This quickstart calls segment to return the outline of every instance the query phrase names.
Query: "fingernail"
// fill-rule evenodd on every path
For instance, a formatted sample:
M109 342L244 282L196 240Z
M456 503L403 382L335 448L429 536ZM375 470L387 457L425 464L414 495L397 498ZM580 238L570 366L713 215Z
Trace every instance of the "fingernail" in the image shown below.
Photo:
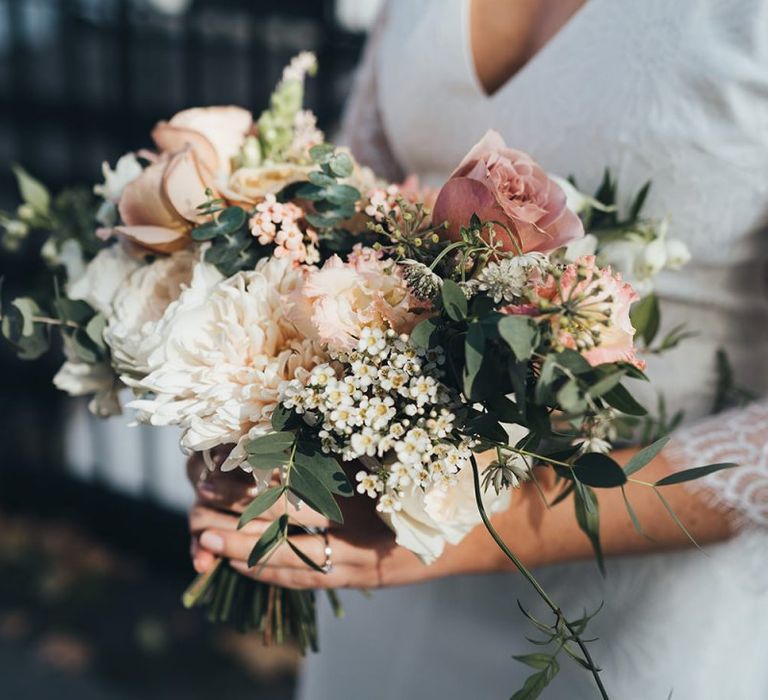
M222 551L224 547L224 541L222 537L210 531L205 531L200 537L200 545L204 548L212 552L218 553Z

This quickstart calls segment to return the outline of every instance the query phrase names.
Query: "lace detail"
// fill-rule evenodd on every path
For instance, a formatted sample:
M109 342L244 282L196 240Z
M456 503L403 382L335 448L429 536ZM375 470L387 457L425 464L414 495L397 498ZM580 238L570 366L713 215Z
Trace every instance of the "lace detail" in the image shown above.
M348 146L361 164L370 167L376 175L391 181L402 181L404 173L390 147L379 107L377 68L382 33L386 24L387 4L385 4L379 14L365 48L354 82L353 88L344 113L341 130L340 142Z
M768 528L768 400L762 400L740 409L736 409L712 416L677 431L666 455L676 467L682 469L701 464L732 462L739 464L737 468L717 472L690 483L691 488L706 495L713 504L728 511L737 527L755 527Z

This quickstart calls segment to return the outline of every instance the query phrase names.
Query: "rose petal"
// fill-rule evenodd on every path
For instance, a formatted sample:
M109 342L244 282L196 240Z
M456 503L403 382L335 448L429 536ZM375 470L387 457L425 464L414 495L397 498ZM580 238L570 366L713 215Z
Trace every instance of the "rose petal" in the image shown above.
M459 165L450 176L452 178L459 176L466 175L465 171L472 168L476 160L482 160L493 153L508 149L502 136L496 130L488 130L481 139L472 147L467 155L462 160Z
M195 108L184 110L174 115L168 123L170 127L194 132L202 136L212 146L216 156L216 161L212 166L207 159L207 154L200 154L204 163L214 172L230 172L230 161L237 155L245 137L252 125L252 116L249 111L235 106L215 106L203 108Z
M190 129L173 126L166 122L160 122L152 129L151 135L159 150L168 153L176 152L188 147L193 148L201 162L212 172L216 172L219 167L219 159L216 149L209 139L200 133Z
M150 251L167 254L184 248L188 244L189 239L185 232L160 226L142 225L122 226L115 227L115 231L120 235L125 237L130 243L134 243Z
M164 160L148 166L141 175L126 185L123 191L118 207L122 222L128 226L140 226L147 225L175 229L184 229L187 225L163 194L163 179L168 160Z
M197 207L207 201L206 188L212 188L211 178L207 177L199 162L195 152L192 148L188 147L171 159L165 169L163 180L164 192L169 202L182 217L188 221L199 223L207 220L208 216L200 213Z

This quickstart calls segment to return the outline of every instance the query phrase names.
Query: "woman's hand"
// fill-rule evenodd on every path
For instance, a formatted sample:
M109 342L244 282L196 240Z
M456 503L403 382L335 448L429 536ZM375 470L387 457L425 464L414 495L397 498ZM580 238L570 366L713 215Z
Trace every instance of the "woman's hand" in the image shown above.
M233 568L254 579L289 588L370 588L415 583L455 574L509 571L514 569L481 524L455 546L447 545L442 557L427 567L411 552L397 545L390 530L378 519L371 500L361 496L339 499L345 521L343 525L332 523L305 506L298 510L283 500L239 531L237 514L250 500L241 493L228 514L219 510L224 499L217 493L211 501L211 489L204 489L189 516L195 566L200 573L207 570L219 556L228 558ZM513 492L510 509L493 517L494 526L528 568L593 557L590 543L578 527L570 498L551 508L545 504L536 488L530 483ZM602 548L606 556L639 553L688 546L688 539L665 511L655 494L648 488L631 483L624 487L647 536L640 535L632 524L619 489L597 489L600 510ZM327 575L311 569L285 544L280 545L268 560L250 568L246 565L250 552L269 523L286 512L293 522L316 528L326 528L333 569ZM702 544L726 538L730 532L726 516L708 506L682 486L667 487L664 495L695 538ZM291 542L321 567L325 562L325 538L321 535L302 534L290 537ZM641 471L643 479L653 482L672 471L661 455ZM555 484L539 481L549 502L556 493ZM612 455L623 465L634 453L630 449Z

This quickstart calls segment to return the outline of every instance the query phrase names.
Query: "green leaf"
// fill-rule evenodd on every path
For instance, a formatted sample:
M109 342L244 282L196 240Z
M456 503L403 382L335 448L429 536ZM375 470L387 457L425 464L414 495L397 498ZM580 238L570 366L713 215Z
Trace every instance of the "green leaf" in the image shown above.
M271 424L274 430L281 431L287 426L294 415L293 411L284 407L283 405L279 404L273 411L271 419Z
M51 197L47 188L38 180L29 174L25 169L18 165L12 165L12 170L16 178L22 199L33 208L35 212L44 216L48 215L50 208Z
M276 486L268 489L257 495L245 509L241 515L238 524L238 529L242 528L248 523L261 515L277 502L278 499L282 496L285 491L285 487L281 486Z
M87 302L80 300L75 300L60 296L55 299L54 306L60 320L75 323L79 325L83 325L94 316L96 312Z
M651 182L649 179L641 188L637 194L631 206L629 214L629 221L632 222L638 218L646 200L649 191L651 186Z
M88 337L99 349L102 353L106 353L107 347L103 337L103 332L107 324L107 319L104 314L98 313L92 317L85 327L85 332Z
M599 532L599 510L596 496L593 490L586 486L579 488L577 484L574 494L575 515L580 528L587 536L593 548L598 566L602 574L605 575L605 567Z
M734 463L717 463L688 469L671 474L655 482L654 486L664 486L677 484L697 479L712 473L723 470L737 467L738 465Z
M309 469L298 467L294 465L290 472L289 479L289 489L314 510L335 522L343 523L343 517L341 511L332 494L329 490Z
M542 692L546 689L550 682L559 671L559 667L554 657L550 666L528 677L525 682L522 688L513 695L511 700L533 700L541 696Z
M577 351L569 349L565 349L556 355L557 363L571 372L577 375L591 373L594 369L584 357Z
M231 206L224 209L211 221L203 224L193 229L190 236L195 240L200 241L210 240L217 237L231 234L241 229L245 223L247 216L245 211L241 208L237 206Z
M634 304L630 311L630 319L639 337L642 338L646 346L650 346L658 332L660 326L661 316L660 308L658 299L655 294L650 294Z
M310 148L309 154L313 161L319 164L323 164L328 162L334 153L335 148L332 144L326 143L322 143Z
M459 285L450 279L445 279L442 284L441 291L443 305L448 316L455 321L461 321L467 316L468 304L467 299Z
M285 451L293 447L296 437L294 433L287 431L280 431L267 434L256 438L247 443L246 449L249 454L264 454Z
M665 436L648 446L638 452L628 461L624 467L624 473L628 476L638 471L652 461L671 439L669 436Z
M436 320L431 318L421 321L416 325L411 333L410 342L418 348L427 349L432 345L435 334L439 327Z
M586 408L586 400L577 382L570 380L557 392L557 399L560 406L569 414L581 414Z
M272 522L263 533L252 550L247 561L249 567L253 567L279 543L286 533L288 524L288 515L281 515L278 519Z
M332 172L337 176L341 178L345 178L351 176L353 171L353 163L349 155L343 151L338 151L328 160L327 164Z
M349 204L353 205L361 196L360 192L354 187L350 185L339 184L329 188L326 198L331 202L337 204Z
M336 184L336 179L320 171L313 171L308 174L309 182L318 187L323 188L331 187Z
M622 494L626 509L636 531L643 536L650 539L644 530L629 500L624 487L621 487Z
M598 398L615 387L623 379L626 374L626 369L621 369L610 373L599 380L588 389L589 396L593 398Z
M312 569L321 573L326 573L321 565L320 565L315 562L289 539L288 538L287 542L289 546L296 555L308 566Z
M319 444L303 439L298 443L296 452L294 456L294 464L293 469L306 470L319 481L332 493L347 497L353 495L353 488L343 470L335 458L323 452Z
M524 655L514 655L512 658L519 662L536 669L542 669L546 668L550 665L553 658L552 655L543 652L539 653L535 653Z
M507 315L498 322L498 332L501 337L508 345L518 360L526 360L530 357L534 350L536 345L538 333L537 328L527 319L521 316Z
M468 433L495 443L507 444L509 440L508 434L497 420L489 414L481 414L468 421L465 430Z
M40 308L34 300L28 297L20 297L12 300L11 305L17 309L20 315L21 319L20 336L32 336L35 329L35 324L34 317L39 316L41 312Z
M468 326L467 333L465 340L465 361L463 381L465 395L470 398L473 394L473 385L483 362L485 347L485 337L482 324L475 321Z
M701 547L677 515L671 505L657 488L653 488L654 492L657 496L668 513L678 527L686 536L689 540L696 548L701 550Z
M275 468L288 463L290 459L288 452L293 446L296 439L294 432L282 431L261 436L247 443L248 461L254 468L263 470Z
M622 384L618 384L611 390L603 394L602 399L621 412L629 415L638 416L643 416L647 414L647 410L635 400L626 388Z
M620 486L627 482L627 476L617 462L605 454L597 453L589 453L581 456L574 461L573 470L575 477L581 482L587 485L606 488Z

